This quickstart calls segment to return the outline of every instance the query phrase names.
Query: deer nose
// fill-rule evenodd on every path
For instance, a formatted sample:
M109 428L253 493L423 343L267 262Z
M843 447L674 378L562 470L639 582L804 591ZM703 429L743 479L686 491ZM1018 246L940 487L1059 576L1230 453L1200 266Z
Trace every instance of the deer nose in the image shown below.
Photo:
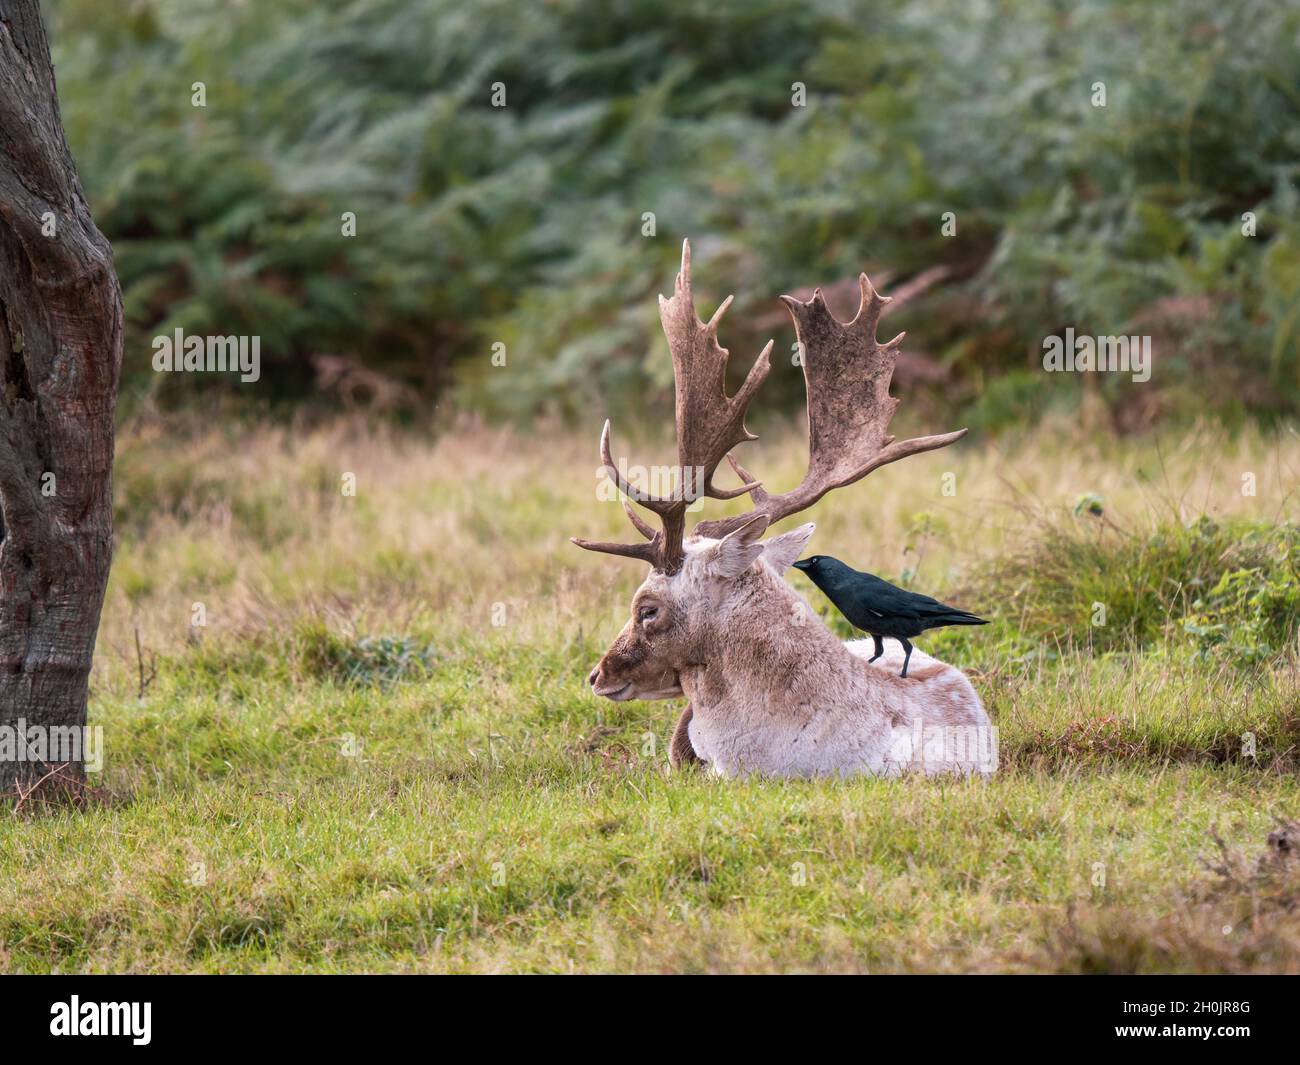
M598 683L600 675L600 667L599 664L589 673L588 680L590 686L596 687Z

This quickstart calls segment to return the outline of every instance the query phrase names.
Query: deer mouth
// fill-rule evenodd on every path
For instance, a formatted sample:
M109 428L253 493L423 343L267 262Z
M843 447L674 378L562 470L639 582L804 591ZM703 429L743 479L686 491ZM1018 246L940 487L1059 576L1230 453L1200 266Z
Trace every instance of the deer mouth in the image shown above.
M631 681L618 685L606 685L608 686L592 689L597 696L608 698L614 701L625 701L629 697L629 690L631 686Z

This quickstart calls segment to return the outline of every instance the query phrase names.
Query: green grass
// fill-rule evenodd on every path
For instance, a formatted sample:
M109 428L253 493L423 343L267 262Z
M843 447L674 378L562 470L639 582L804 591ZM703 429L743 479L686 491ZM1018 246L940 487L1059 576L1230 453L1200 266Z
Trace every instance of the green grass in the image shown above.
M574 683L572 662L593 659L598 648L576 642L539 652L501 645L453 650L429 678L373 686L311 676L283 658L215 674L207 663L162 663L162 683L145 698L98 702L111 769L87 810L26 812L5 819L0 934L9 970L509 970L1068 969L1125 966L1124 958L1060 943L1079 904L1132 928L1150 924L1199 890L1214 825L1247 850L1260 851L1274 816L1299 806L1295 675L1273 674L1243 686L1232 676L1140 657L1069 661L1041 677L1008 678L982 686L1001 729L1002 771L991 781L727 782L665 771L663 745L672 717L665 705L599 703ZM1276 966L1295 967L1300 941L1265 914L1256 923L1284 940ZM1139 967L1203 968L1207 957L1190 952ZM1236 924L1240 893L1213 908L1218 924ZM1242 756L1241 735L1256 735L1255 758ZM1236 939L1251 943L1263 933L1248 921Z
M106 607L90 719L103 728L107 762L82 810L17 803L0 813L0 968L9 971L1285 971L1300 971L1300 879L1293 861L1268 864L1266 836L1300 809L1300 668L1291 649L1261 659L1206 651L1181 625L1182 596L1164 600L1158 624L1131 626L1104 645L1055 633L1052 610L1094 595L1063 541L1048 559L1010 506L988 502L1009 473L1045 478L1044 508L1070 509L1079 450L1037 440L992 462L971 451L944 459L975 506L954 506L926 546L902 535L928 471L844 494L818 530L822 548L915 570L927 590L994 594L971 576L1014 544L1039 563L1019 567L1023 613L1013 599L988 629L926 639L924 646L968 667L1000 731L1001 768L993 780L732 781L666 770L666 743L678 705L597 701L583 679L625 614L638 569L553 548L563 534L615 527L591 501L588 440L527 454L496 436L427 444L338 429L300 440L253 434L223 476L223 493L278 502L272 524L230 518L240 507L181 492L163 514L131 509ZM1139 580L1183 560L1193 525L1142 514L1123 464L1139 460L1117 451L1083 470L1144 545ZM134 473L188 445L126 436L118 497L131 498ZM1289 520L1289 496L1281 489L1256 501L1225 494L1221 525L1252 519L1254 505ZM358 471L365 506L352 509L332 495L333 467ZM133 637L136 627L158 670L140 698ZM205 600L211 623L198 636L188 628L192 600ZM1190 460L1174 480L1214 475ZM1072 601L1057 579L1072 572L1081 591ZM1294 463L1294 443L1282 442L1277 462ZM506 603L506 625L491 624L495 603ZM1171 550L1150 548L1160 527ZM205 577L202 558L225 563Z

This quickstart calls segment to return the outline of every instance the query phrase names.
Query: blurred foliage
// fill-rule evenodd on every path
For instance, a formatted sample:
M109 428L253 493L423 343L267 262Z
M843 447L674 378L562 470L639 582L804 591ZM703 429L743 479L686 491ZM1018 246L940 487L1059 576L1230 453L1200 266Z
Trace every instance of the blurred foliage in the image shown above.
M794 338L773 297L870 269L896 283L936 263L951 267L947 282L898 313L912 351L947 383L902 387L935 394L983 427L1011 424L1092 395L1121 428L1208 406L1226 415L1292 416L1300 407L1300 228L1294 184L1300 159L1300 11L1296 5L1187 0L1144 3L711 0L555 0L541 5L494 0L131 0L51 0L47 5L65 123L96 218L115 246L128 312L125 393L167 404L192 402L232 383L149 372L152 336L172 331L262 336L263 380L255 395L293 402L311 391L313 355L338 355L439 397L455 382L465 404L511 418L671 402L671 378L652 296L670 286L682 235L694 238L702 305L735 290L739 299L723 330L742 365L770 334L787 353ZM1070 326L1088 335L1152 334L1154 381L1138 386L1125 375L1048 375L1041 371L1042 338ZM767 390L771 404L796 404L802 385L789 359L778 358ZM356 212L356 237L341 236L342 214ZM206 84L207 107L191 106L192 84ZM793 83L807 84L807 106L792 107ZM494 82L505 84L507 107L490 106ZM956 213L956 236L941 235L943 213ZM1257 236L1242 236L1244 213L1257 215ZM654 212L658 234L642 236L643 213ZM495 343L505 344L506 368L491 365ZM1093 106L1094 83L1105 83L1106 106Z

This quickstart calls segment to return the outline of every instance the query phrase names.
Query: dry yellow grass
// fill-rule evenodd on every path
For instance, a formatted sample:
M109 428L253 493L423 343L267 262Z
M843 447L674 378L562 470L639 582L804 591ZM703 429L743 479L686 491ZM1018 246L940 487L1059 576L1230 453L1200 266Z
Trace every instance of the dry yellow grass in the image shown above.
M134 661L134 627L153 650L178 650L188 637L193 603L204 603L210 636L278 631L299 611L317 612L336 621L400 629L416 618L437 617L439 629L491 636L493 607L503 603L510 640L545 639L578 623L603 637L621 626L640 565L589 555L567 543L571 534L611 539L635 536L616 502L599 499L595 433L545 432L527 436L477 427L451 430L433 440L351 420L307 431L260 426L211 432L156 424L124 431L118 447L119 544L102 628L101 668ZM1109 513L1134 526L1203 514L1279 522L1300 517L1300 438L1293 431L1268 438L1251 431L1232 438L1207 427L1145 440L1079 435L1067 424L1048 424L1011 443L969 437L947 450L905 460L826 498L808 515L819 524L812 546L888 576L919 566L919 585L943 590L958 568L1026 535L1019 503L1070 507L1086 492L1103 496ZM793 427L750 446L747 462L769 485L783 491L802 476L805 443ZM663 443L626 445L630 461L671 460ZM356 496L343 495L344 475L355 475ZM1254 475L1255 495L1243 495L1243 476ZM952 474L956 495L944 495L944 474ZM710 514L741 506L709 502Z

